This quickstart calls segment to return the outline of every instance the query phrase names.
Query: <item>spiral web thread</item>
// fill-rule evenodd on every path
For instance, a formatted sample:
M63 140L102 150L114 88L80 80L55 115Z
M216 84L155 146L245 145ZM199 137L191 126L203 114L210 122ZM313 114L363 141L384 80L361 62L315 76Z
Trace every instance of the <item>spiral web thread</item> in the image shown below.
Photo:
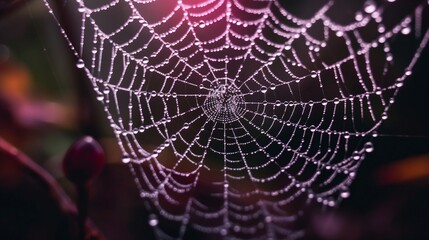
M377 136L376 129L388 116L388 111L404 81L410 74L429 40L428 23L424 21L428 7L426 1L368 1L341 6L341 1L314 2L310 16L298 17L282 1L259 0L149 0L77 1L65 3L80 21L80 34L75 40L64 30L57 14L49 1L44 0L78 60L77 67L84 70L92 83L124 155L123 160L130 168L142 197L148 199L149 221L159 239L185 239L191 236L218 236L230 239L297 239L305 233L299 221L310 204L333 207L349 195L348 189L365 154L373 151L372 138ZM408 49L399 59L398 42ZM402 15L394 12L404 4L408 13ZM348 16L336 17L344 7Z

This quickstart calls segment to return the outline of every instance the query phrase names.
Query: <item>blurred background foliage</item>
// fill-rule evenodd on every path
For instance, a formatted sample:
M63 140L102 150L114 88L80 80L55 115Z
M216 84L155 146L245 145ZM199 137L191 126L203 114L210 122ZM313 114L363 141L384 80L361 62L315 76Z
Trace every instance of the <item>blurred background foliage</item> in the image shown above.
M96 104L88 82L82 74L75 69L69 49L64 40L59 34L57 26L52 19L42 1L26 1L22 6L1 14L0 23L0 95L5 113L11 116L9 120L2 118L2 136L35 159L43 159L49 167L51 158L61 158L62 154L75 138L84 134L92 135L100 139L113 136L104 124L104 116ZM15 125L8 128L8 124ZM59 172L56 176L61 176Z

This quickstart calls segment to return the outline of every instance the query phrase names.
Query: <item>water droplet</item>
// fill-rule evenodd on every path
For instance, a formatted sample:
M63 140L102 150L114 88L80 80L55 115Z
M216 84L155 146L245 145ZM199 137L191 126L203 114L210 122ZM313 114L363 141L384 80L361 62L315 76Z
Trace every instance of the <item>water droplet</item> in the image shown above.
M158 220L156 215L155 214L151 214L150 216L149 214L148 223L149 225L153 227L158 225Z
M335 105L339 104L340 100L337 98L334 99L334 103Z
M364 148L367 153L370 153L374 151L374 147L372 142L367 142L366 144L365 142Z
M326 106L328 104L328 100L327 99L323 99L321 102L323 106Z
M76 65L76 67L80 69L83 68L84 68L85 64L84 66L84 61L81 59L79 59Z
M402 87L404 85L403 82L398 82L394 85L397 87Z
M393 55L389 53L389 54L386 55L386 60L389 62L393 61Z
M122 158L122 162L125 163L129 163L131 160L130 156L126 155L125 154Z
M359 21L363 20L363 16L361 12L357 12L355 16L355 20L358 21Z
M318 75L316 71L312 71L311 73L311 77L314 78L318 77L316 76Z
M352 158L355 160L360 160L361 156L360 156L359 152L355 151L352 155Z
M142 62L145 64L147 64L149 61L148 57L143 57Z
M96 99L99 101L103 101L104 100L104 96L102 95L98 95Z
M373 1L369 1L365 4L364 9L364 11L369 14L374 12L376 10L376 6L374 2Z
M411 28L410 27L406 27L402 29L401 32L402 34L407 35L411 33Z
M411 76L412 75L412 71L410 70L406 70L405 73L406 76Z
M260 90L261 90L262 93L266 93L267 91L267 87L263 86L262 86Z
M343 198L347 198L350 197L350 192L346 191L343 192L339 195Z

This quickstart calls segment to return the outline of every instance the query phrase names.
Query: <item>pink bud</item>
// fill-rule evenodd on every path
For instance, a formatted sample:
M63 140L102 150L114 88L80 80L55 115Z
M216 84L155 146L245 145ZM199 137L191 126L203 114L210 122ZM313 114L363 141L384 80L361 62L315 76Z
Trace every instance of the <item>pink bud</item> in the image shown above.
M77 141L70 147L65 155L63 162L63 170L66 177L71 181L76 184L81 185L86 183L92 179L99 174L105 162L105 157L104 152L98 142L91 137L87 136L82 138Z

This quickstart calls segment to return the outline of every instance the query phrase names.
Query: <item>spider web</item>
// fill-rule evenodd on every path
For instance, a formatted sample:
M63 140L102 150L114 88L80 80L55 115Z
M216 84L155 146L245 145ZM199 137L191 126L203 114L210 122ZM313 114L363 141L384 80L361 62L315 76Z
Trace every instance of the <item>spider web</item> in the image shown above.
M424 20L428 9L426 1L356 1L344 3L340 1L312 1L308 4L287 4L280 1L260 0L117 0L65 2L63 6L79 21L80 33L66 32L58 13L54 13L51 2L45 0L48 9L53 14L78 61L76 66L85 72L92 83L124 155L123 162L129 166L141 195L152 213L148 222L159 239L180 239L194 237L240 239L295 239L304 236L304 227L301 221L309 205L335 206L350 194L348 189L365 154L373 152L372 138L377 137L377 129L388 116L388 111L405 79L412 74L412 70L429 40L428 25Z

